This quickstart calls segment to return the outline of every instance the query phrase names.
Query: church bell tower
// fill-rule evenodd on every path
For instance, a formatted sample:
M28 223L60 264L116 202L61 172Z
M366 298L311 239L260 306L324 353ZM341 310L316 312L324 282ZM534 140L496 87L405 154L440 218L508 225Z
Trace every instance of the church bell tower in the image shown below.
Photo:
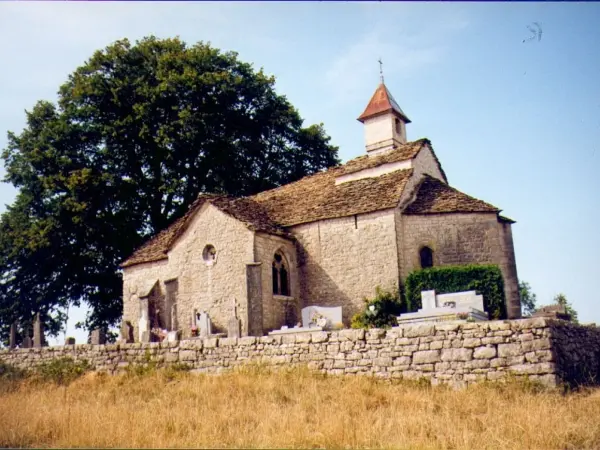
M365 142L367 153L371 155L383 153L392 149L396 146L407 142L406 133L406 124L411 123L391 94L384 83L382 73L381 75L381 81L363 113L356 119L364 124Z

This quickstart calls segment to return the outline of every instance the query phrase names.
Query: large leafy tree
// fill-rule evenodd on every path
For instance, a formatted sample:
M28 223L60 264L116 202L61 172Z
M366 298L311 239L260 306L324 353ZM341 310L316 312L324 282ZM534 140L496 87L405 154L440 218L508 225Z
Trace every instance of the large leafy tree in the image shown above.
M190 46L178 39L161 40L151 36L133 44L123 39L96 53L61 85L57 104L41 101L27 115L27 125L20 135L9 133L8 144L2 155L7 173L5 180L18 188L17 200L4 212L0 224L0 314L4 319L0 332L5 335L12 320L27 324L35 312L41 312L52 333L59 331L64 309L71 304L87 303L91 308L86 327L115 324L121 313L121 277L118 264L143 242L182 215L199 192L212 192L243 196L284 184L338 163L337 148L331 145L322 125L306 126L292 105L274 90L274 79L239 60L235 52L224 53L203 42Z
M519 281L519 290L521 303L523 312L523 316L528 317L532 315L536 311L537 305L537 295L533 292L529 283L525 281Z

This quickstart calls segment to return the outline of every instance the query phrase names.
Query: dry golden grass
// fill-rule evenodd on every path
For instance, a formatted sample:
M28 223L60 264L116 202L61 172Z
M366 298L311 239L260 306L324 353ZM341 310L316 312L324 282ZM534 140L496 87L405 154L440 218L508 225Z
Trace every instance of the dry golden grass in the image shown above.
M159 371L145 376L103 376L88 374L67 387L46 383L25 382L18 389L0 394L0 447L196 447L327 448L412 448L427 449L600 448L600 389L564 395L556 391L540 392L510 383L503 386L474 386L462 391L404 383L392 384L363 377L327 377L301 370L272 373L258 369L248 369L242 372L211 376Z

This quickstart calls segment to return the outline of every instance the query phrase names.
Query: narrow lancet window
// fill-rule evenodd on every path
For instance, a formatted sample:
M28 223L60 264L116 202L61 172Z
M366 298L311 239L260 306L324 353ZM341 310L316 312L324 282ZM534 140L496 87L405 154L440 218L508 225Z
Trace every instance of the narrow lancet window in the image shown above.
M428 247L423 247L420 251L420 260L421 268L424 268L422 269L433 267L433 251Z

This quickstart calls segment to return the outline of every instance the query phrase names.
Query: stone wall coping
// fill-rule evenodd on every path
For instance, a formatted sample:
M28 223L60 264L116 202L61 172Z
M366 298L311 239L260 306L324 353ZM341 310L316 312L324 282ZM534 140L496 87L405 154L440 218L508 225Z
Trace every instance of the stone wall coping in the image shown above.
M271 336L231 338L224 337L216 338L186 339L174 342L132 343L120 343L93 345L89 344L80 344L21 349L0 349L0 354L15 353L62 352L70 350L76 352L89 350L106 351L122 350L172 348L209 348L253 345L257 343L278 345L283 344L357 341L370 341L386 339L423 337L433 335L439 332L471 330L494 331L508 330L517 331L527 329L545 328L551 325L565 327L575 326L593 329L598 328L595 324L577 325L559 319L540 317L479 322L466 322L461 320L414 324L405 324L387 329L345 329L333 331L322 331L310 333Z

